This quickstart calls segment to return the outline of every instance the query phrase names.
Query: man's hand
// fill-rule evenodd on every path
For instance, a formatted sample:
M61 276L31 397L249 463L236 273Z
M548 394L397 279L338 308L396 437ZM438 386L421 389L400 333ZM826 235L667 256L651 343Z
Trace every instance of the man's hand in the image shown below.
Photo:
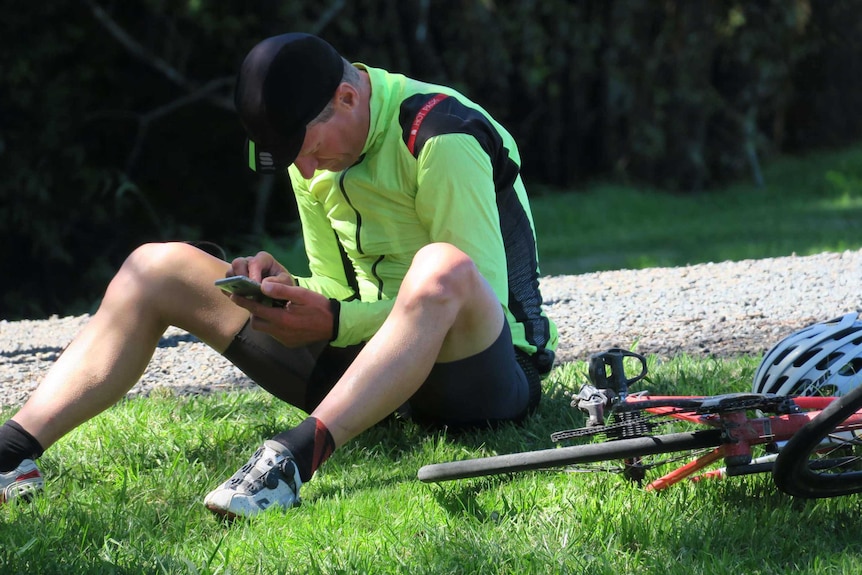
M262 282L264 278L275 277L281 283L292 286L297 284L291 275L285 267L275 260L273 256L267 252L262 251L252 257L242 257L234 259L231 263L231 269L225 276L243 275L258 282Z
M232 301L237 305L246 309L252 314L251 321L251 328L267 333L288 347L298 347L321 341L326 342L333 337L333 318L329 298L305 288L294 286L290 275L286 272L277 276L264 278L261 283L262 292L270 298L288 301L284 308L273 307L238 296L231 296Z

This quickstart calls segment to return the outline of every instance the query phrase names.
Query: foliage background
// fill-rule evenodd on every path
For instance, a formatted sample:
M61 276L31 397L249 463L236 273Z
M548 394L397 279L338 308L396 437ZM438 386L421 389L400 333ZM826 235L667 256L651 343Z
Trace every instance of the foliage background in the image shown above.
M49 3L2 2L0 8L0 258L16 278L0 291L0 319L14 319L90 311L125 254L144 241L175 239L216 241L231 253L295 233L294 208L285 182L254 177L241 162L243 136L232 105L233 75L247 50L260 38L290 30L319 33L350 59L457 87L489 109L519 139L527 181L560 190L578 190L596 178L696 195L736 179L762 181L761 164L776 156L844 145L862 136L862 57L862 0L788 0L689 2L682 0L330 0L315 2L260 0L55 0Z

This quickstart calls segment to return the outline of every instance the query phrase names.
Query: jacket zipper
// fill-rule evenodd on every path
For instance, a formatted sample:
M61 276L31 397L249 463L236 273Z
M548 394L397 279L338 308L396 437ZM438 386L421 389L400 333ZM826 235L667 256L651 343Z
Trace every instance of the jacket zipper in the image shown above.
M358 165L364 158L363 154L357 162L342 172L339 178L339 188L344 198L355 214L356 222L356 230L355 239L357 251L360 254L365 255L362 247L361 240L362 217L360 213L353 204L346 190L345 183L345 178L347 173L352 167ZM383 260L385 256L381 255L372 265L371 272L374 277L377 281L378 287L377 297L378 301L383 299L383 280L376 272L377 267Z

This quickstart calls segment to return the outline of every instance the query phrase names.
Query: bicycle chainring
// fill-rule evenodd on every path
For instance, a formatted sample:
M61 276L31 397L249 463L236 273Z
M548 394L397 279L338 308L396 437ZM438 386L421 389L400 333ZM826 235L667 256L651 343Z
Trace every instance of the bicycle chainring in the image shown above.
M653 433L655 429L672 421L664 415L656 415L641 411L624 411L620 412L614 411L611 415L611 422L605 425L574 429L556 432L551 434L551 439L556 442L577 438L604 436L604 440L611 440L645 436Z

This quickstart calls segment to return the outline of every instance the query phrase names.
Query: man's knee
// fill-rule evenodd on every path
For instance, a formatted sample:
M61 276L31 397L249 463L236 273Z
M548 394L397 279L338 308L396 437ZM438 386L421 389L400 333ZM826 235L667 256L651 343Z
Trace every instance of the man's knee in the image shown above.
M151 295L167 293L195 283L203 268L204 260L211 260L213 257L194 247L182 242L168 242L166 243L150 243L139 246L126 259L109 287L109 292L118 292L111 289L116 286L129 297L140 297L146 299Z
M481 276L472 259L465 253L453 245L445 243L434 243L423 247L415 255L399 296L431 298L459 298L467 297L481 280Z
M119 273L124 274L132 274L142 279L148 278L155 279L175 274L193 264L193 259L210 257L204 251L182 242L173 242L157 243L142 244L127 257L122 266Z

